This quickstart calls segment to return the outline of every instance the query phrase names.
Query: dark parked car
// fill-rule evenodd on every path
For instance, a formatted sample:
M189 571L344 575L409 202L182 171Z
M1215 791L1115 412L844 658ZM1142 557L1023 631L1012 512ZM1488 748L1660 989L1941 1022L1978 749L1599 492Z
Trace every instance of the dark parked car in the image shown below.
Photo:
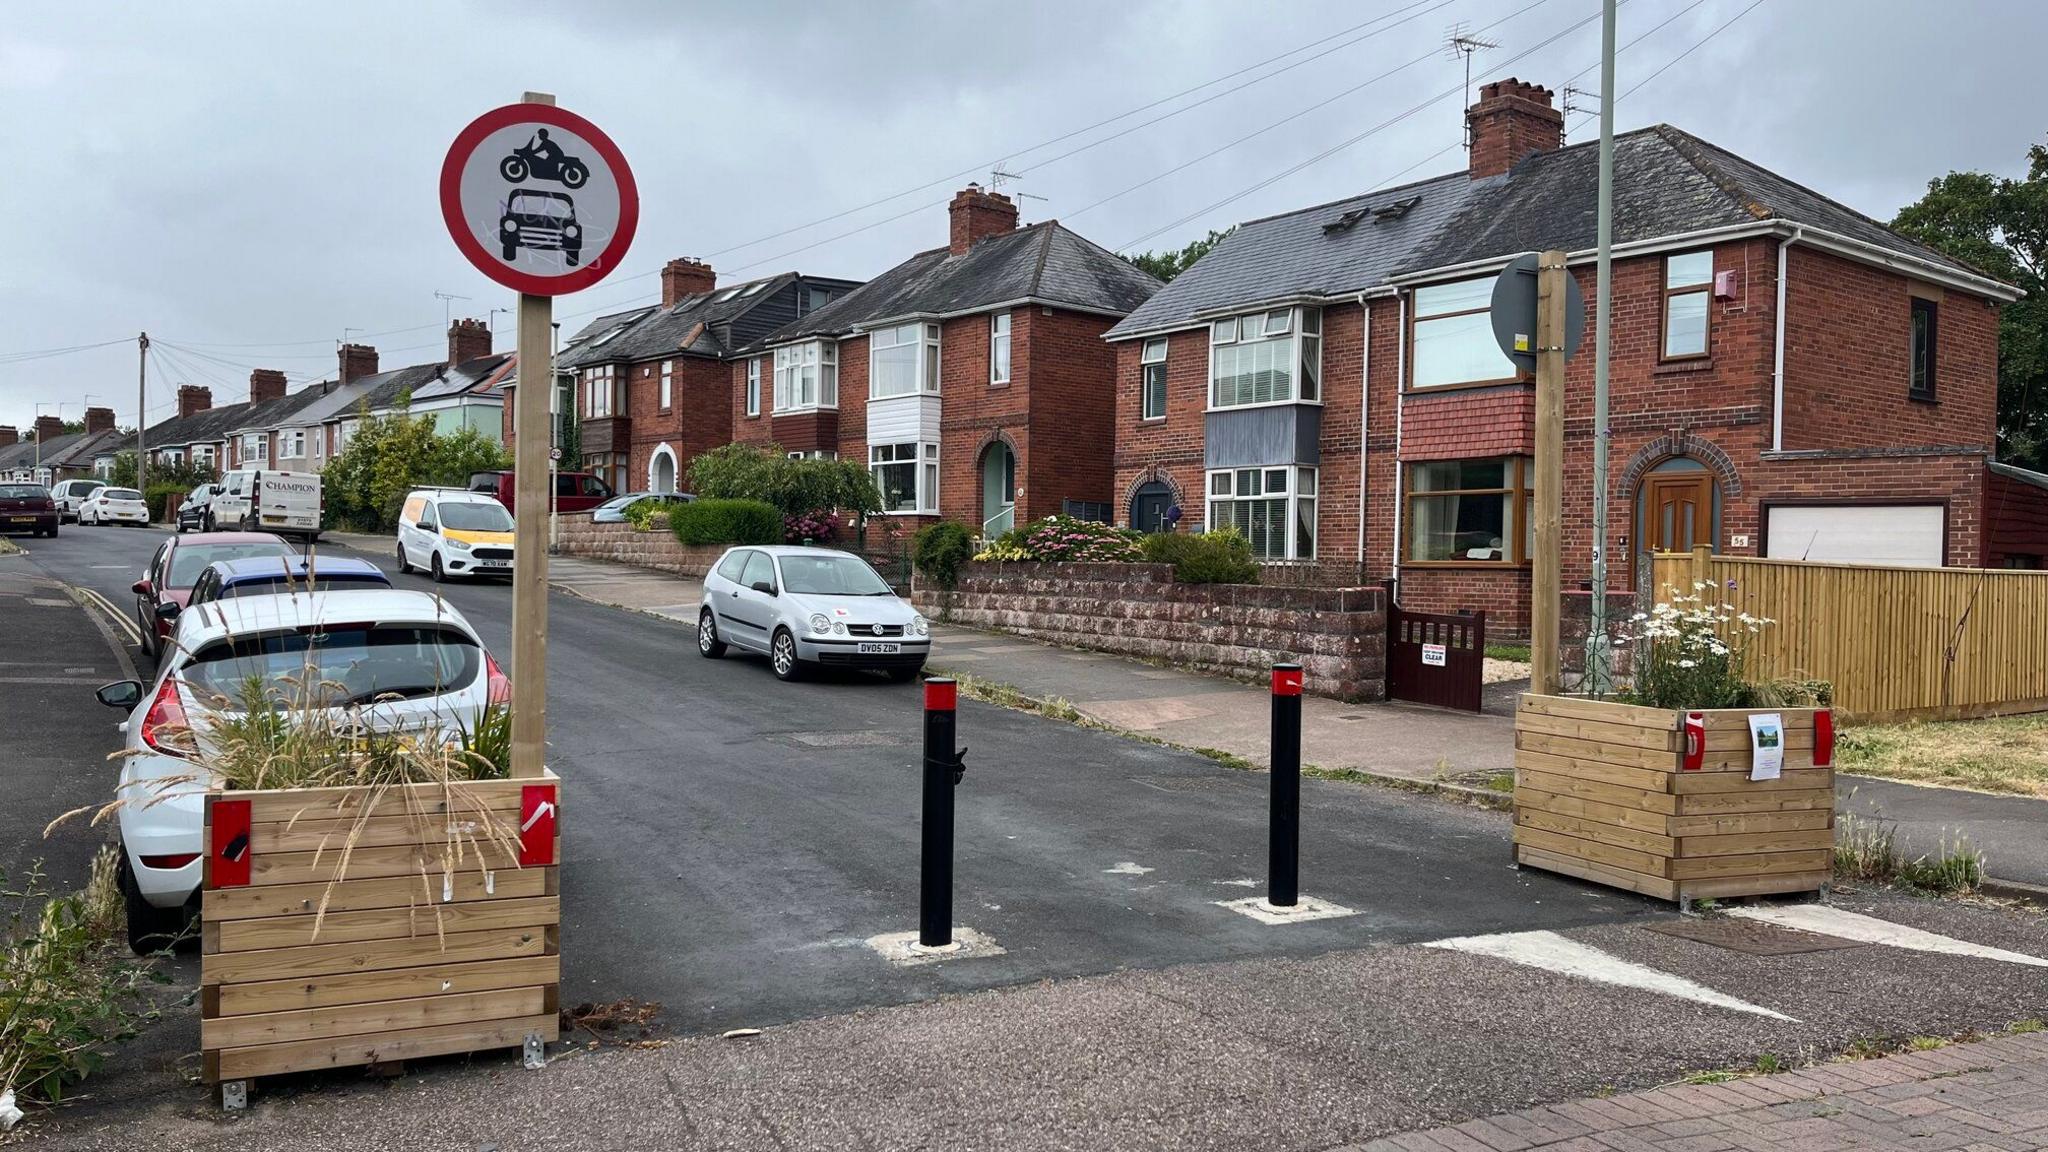
M640 492L616 496L592 510L592 522L597 523L621 523L626 521L625 510L641 500L656 502L665 509L694 501L694 495L686 493L662 493Z
M614 498L615 494L612 488L594 474L583 472L557 472L554 510L560 513L588 511ZM509 470L472 472L468 487L470 491L491 495L509 511L515 512L515 473Z
M296 554L282 538L266 533L220 532L170 537L154 554L142 578L132 585L137 623L144 637L144 645L153 657L161 659L163 641L174 633L176 612L165 614L162 607L170 603L182 609L188 601L193 585L207 567L218 561L267 556L290 560Z
M0 483L0 533L28 532L34 535L56 537L60 528L58 505L48 489L40 484L16 483Z
M515 260L519 248L562 251L567 266L576 267L580 261L582 232L576 219L573 198L563 193L526 189L518 189L510 194L501 223L501 246L503 259Z
M212 500L220 494L224 486L218 483L207 483L194 488L179 506L174 526L177 532L214 530L211 514Z

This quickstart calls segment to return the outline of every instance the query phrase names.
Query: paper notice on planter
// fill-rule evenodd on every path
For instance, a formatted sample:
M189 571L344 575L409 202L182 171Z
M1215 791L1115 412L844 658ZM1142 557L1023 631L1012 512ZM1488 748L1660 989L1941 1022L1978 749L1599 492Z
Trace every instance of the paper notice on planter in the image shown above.
M1750 779L1754 781L1780 778L1784 756L1784 734L1781 714L1753 714L1748 717L1753 757Z

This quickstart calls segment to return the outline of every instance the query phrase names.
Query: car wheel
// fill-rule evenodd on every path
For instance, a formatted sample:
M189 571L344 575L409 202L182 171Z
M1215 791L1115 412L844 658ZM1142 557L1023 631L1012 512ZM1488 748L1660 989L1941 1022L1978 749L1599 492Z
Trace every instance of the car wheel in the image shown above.
M920 667L887 668L887 676L896 683L907 683L913 681L924 670Z
M396 545L396 562L398 570L401 574L408 574L413 570L408 560L402 541Z
M515 260L517 256L517 246L508 244L501 247L501 254L503 259L507 261Z
M211 532L215 531L215 521L211 512L206 512L202 518L202 529L206 532Z
M135 883L123 848L119 867L119 883L124 899L127 941L136 955L150 955L172 947L180 942L186 934L189 924L183 909L160 909L148 903Z
M778 679L789 681L801 679L804 672L803 662L798 658L793 635L786 629L778 629L774 634L771 644L771 666Z
M49 532L49 537L53 539L59 535L60 528L57 526L53 526Z
M700 655L706 658L718 658L723 656L727 650L727 646L718 636L713 614L708 608L701 611L698 629L698 644Z
M447 579L440 554L437 550L431 556L430 566L432 579L437 583L444 583Z

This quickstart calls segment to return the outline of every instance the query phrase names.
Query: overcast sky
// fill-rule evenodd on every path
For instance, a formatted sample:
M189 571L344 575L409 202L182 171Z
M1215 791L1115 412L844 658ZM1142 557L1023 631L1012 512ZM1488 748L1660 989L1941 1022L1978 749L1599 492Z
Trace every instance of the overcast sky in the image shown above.
M1500 42L1472 66L1556 87L1597 63L1599 29L1597 0L1440 0L860 3L493 0L488 3L187 3L19 5L0 34L0 147L8 158L9 246L0 264L0 424L30 425L38 404L75 420L89 396L132 424L137 410L135 332L147 329L164 354L150 369L150 420L166 416L177 383L211 384L217 404L244 398L250 367L284 368L296 383L329 374L343 329L380 349L384 368L440 359L444 311L482 317L513 302L462 259L441 224L434 186L447 143L476 114L538 89L607 130L632 162L644 200L639 235L619 274L555 305L567 331L587 314L653 298L665 259L698 255L731 281L788 269L863 279L946 239L945 198L998 163L1019 175L1026 221L1055 217L1111 249L1174 247L1230 223L1461 167L1461 67L1441 46L1457 22ZM1617 106L1620 129L1669 121L1881 219L1918 196L1929 178L1956 168L2019 173L2027 145L2048 135L2038 100L2039 46L2048 40L2048 7L2031 0L1762 0L1734 0L1630 0L1620 7L1620 91L1671 65ZM1320 103L1316 109L1116 199L1104 199ZM1255 192L1229 199L1348 138L1366 137ZM118 340L112 347L30 360L20 354ZM511 346L508 317L498 313L499 348ZM1574 117L1573 141L1598 133Z

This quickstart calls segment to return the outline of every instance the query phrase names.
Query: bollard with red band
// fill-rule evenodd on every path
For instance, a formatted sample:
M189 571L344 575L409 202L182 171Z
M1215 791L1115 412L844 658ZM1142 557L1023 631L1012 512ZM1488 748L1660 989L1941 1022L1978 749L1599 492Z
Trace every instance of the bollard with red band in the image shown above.
M1832 709L1821 709L1814 712L1815 740L1813 754L1813 763L1816 768L1824 768L1831 767L1835 743L1835 733Z
M1269 905L1291 909L1299 901L1299 810L1303 673L1299 664L1285 663L1273 665L1270 750Z
M924 684L924 708L919 946L935 949L951 945L954 808L954 789L964 774L964 749L955 752L957 685L951 678L931 678Z
M521 819L519 829L519 863L521 867L547 866L554 863L554 849L558 811L555 801L556 788L551 785L524 785L521 791Z
M1685 771L1697 771L1703 768L1706 746L1704 714L1697 712L1688 712L1684 718L1683 737L1684 741L1681 768Z

